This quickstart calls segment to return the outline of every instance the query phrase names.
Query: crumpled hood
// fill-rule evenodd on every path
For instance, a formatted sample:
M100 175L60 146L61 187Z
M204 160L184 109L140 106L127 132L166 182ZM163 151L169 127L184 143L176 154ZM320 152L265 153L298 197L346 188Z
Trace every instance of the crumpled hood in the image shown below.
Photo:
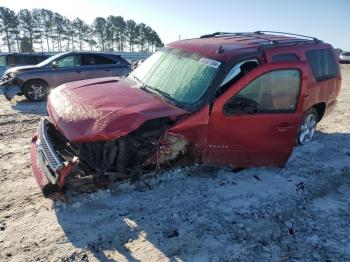
M68 140L76 142L103 141L114 140L131 132L136 129L146 121L152 119L164 117L172 117L184 114L188 112L170 104L154 95L134 86L132 81L115 77L109 77L107 78L98 78L68 83L60 86L52 91L48 100L48 111L51 119L56 127Z

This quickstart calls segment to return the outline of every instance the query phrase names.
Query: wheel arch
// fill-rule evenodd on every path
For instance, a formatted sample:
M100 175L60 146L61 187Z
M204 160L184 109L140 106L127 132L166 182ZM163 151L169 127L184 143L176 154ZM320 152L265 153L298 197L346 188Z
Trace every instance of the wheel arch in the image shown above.
M324 115L326 110L326 104L325 102L321 102L313 105L311 106L316 109L318 116L318 122L320 122Z
M33 78L29 79L23 82L21 86L22 91L23 93L23 89L25 86L27 84L34 81L38 81L42 82L46 84L48 88L50 87L49 83L45 80L41 78Z

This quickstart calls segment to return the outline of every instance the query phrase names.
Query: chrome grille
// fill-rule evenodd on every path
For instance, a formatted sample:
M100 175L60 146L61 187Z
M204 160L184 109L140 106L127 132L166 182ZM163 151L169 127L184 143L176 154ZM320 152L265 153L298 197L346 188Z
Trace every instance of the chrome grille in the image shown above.
M37 144L38 150L42 151L44 157L51 169L55 172L64 167L64 165L55 151L53 147L53 144L47 132L49 122L46 118L42 118L39 124L38 133L38 146Z

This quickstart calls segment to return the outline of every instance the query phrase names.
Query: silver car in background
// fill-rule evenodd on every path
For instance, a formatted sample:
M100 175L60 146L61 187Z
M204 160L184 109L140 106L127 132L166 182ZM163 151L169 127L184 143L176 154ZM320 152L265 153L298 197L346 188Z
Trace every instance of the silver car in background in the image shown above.
M1 80L0 86L6 98L10 100L16 95L23 95L29 100L35 102L45 100L49 93L50 89L58 86L64 83L80 80L93 78L115 76L122 76L128 74L132 69L132 65L120 56L112 53L92 52L69 52L65 53L61 53L51 57L36 65L28 66L13 67L5 72Z
M350 63L350 52L342 52L339 57L340 58L340 62L343 63Z

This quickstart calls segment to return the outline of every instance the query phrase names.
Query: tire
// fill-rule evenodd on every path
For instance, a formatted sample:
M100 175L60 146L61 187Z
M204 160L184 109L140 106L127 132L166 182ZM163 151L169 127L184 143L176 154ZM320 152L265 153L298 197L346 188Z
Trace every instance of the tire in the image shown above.
M303 116L298 132L297 137L297 144L300 145L304 145L311 142L315 132L318 120L318 114L316 109L312 107L308 110L307 110Z
M40 102L46 100L46 99L48 95L48 85L45 81L39 80L32 80L27 82L26 82L23 87L23 93L28 100L32 102Z

